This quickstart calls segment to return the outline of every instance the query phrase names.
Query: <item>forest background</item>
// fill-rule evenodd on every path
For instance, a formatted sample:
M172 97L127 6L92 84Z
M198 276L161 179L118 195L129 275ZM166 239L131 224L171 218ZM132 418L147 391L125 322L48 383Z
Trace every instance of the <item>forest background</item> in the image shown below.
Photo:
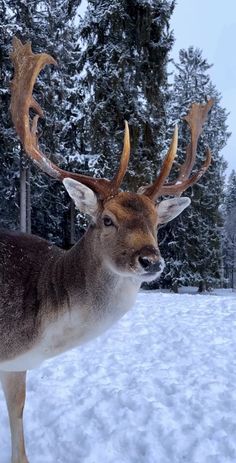
M214 287L236 287L236 174L233 169L226 182L226 164L222 152L230 137L227 120L229 112L222 105L221 95L211 79L211 66L203 52L192 44L182 50L170 76L170 58L175 38L170 24L176 1L162 0L113 0L88 0L84 16L80 17L81 1L42 0L27 2L23 0L0 0L0 196L0 225L5 228L18 229L39 235L67 249L83 234L87 223L87 218L79 214L77 218L73 205L60 184L42 174L25 158L12 126L9 110L12 67L9 57L14 35L24 41L31 40L34 52L47 51L58 61L58 68L47 67L39 77L35 91L36 98L45 110L45 119L41 123L40 144L50 159L65 168L96 176L112 177L117 166L123 138L124 119L128 120L131 133L132 152L130 166L123 187L135 192L141 184L150 183L156 176L169 145L175 123L180 124L178 159L174 167L173 177L177 174L179 163L183 162L189 136L183 118L193 101L203 103L213 97L215 101L198 146L198 164L204 161L206 144L211 147L213 158L211 167L199 183L186 192L193 203L183 214L158 231L161 250L167 264L161 279L148 288L170 288L176 292L180 286L197 286L200 291Z

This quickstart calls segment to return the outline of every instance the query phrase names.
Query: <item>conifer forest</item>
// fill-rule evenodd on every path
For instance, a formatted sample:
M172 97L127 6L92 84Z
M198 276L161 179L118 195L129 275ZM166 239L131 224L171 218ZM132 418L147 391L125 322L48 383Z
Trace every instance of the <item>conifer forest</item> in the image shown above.
M46 52L55 58L59 66L47 66L37 80L35 91L36 99L44 110L45 116L40 122L39 142L48 158L63 168L93 176L111 178L116 170L123 141L124 120L128 120L131 137L131 160L122 188L136 191L140 185L151 183L156 176L170 143L175 123L179 125L178 159L174 165L173 179L184 157L189 135L183 118L192 102L204 103L213 97L214 103L198 145L199 166L205 158L205 147L210 146L213 158L211 166L197 184L189 188L186 193L193 203L180 216L158 230L160 248L167 264L160 280L147 284L148 288L167 288L177 292L181 286L197 286L201 292L216 287L236 288L236 172L232 171L229 177L225 175L226 163L221 153L230 136L227 124L228 112L222 105L220 90L216 88L209 75L210 64L203 51L190 44L188 49L180 49L173 76L169 71L170 54L175 38L175 32L169 25L175 6L175 0L88 0L86 13L81 18L79 8L82 0L0 0L0 227L36 234L66 249L82 236L88 219L77 211L60 183L43 174L25 157L13 126L9 110L10 98L10 83L13 71L10 55L14 35L24 42L31 41L33 53Z

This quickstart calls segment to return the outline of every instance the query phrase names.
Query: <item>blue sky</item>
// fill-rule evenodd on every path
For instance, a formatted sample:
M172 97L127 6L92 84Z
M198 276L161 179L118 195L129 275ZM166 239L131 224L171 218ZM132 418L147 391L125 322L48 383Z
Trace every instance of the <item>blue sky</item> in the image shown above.
M230 113L228 120L229 130L232 134L227 145L222 152L228 164L227 175L232 169L236 169L236 60L236 0L225 0L224 2L217 0L178 0L171 21L171 26L174 32L175 40L175 44L171 53L171 57L178 61L178 53L181 48L187 48L192 45L203 50L203 55L209 63L214 65L209 72L213 83L222 95L222 105ZM82 16L86 7L86 0L83 0L80 11Z
M174 60L178 60L178 53L181 48L186 48L192 45L203 50L203 55L209 63L213 65L209 72L213 83L222 95L222 104L230 114L228 120L229 129L232 134L227 145L222 152L228 163L228 168L227 173L236 168L236 71L236 0L226 0L222 2L214 0L179 0L174 11L171 22L171 26L174 31L175 40L175 44L171 54Z

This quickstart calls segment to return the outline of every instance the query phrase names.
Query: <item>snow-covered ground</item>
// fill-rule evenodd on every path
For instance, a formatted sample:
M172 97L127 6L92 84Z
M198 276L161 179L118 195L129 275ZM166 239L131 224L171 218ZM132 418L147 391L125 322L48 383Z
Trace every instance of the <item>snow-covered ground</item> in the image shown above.
M172 294L143 292L138 295L136 306L115 326L101 337L80 348L45 363L40 369L30 372L28 378L28 394L25 412L25 427L28 452L31 463L236 463L236 294L216 295L206 295ZM0 463L8 463L10 458L10 441L7 414L2 392L0 392Z

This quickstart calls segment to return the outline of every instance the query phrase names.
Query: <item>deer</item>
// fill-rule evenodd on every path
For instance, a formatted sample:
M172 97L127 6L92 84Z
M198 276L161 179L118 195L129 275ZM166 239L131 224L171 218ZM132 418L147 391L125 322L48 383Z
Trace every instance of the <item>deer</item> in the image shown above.
M197 172L191 173L196 160L197 144L213 100L203 104L193 103L185 119L190 130L190 141L186 148L186 156L175 181L167 182L177 153L178 133L176 126L171 143L158 175L153 183L140 187L136 193L121 191L121 184L128 167L130 152L129 124L125 121L124 142L119 167L113 179L97 178L63 170L43 153L38 144L38 119L43 116L43 111L32 95L37 76L46 64L56 64L54 58L45 53L33 54L30 41L25 44L15 37L11 57L14 67L14 75L11 85L11 101L10 108L13 124L26 154L43 172L62 183L78 209L90 216L90 225L81 239L68 250L64 250L39 237L20 232L1 230L0 235L0 379L6 399L10 424L12 448L11 463L29 463L24 443L23 412L25 403L27 370L35 368L45 360L87 342L105 331L131 309L142 282L150 281L159 277L164 267L164 260L160 253L157 238L157 227L174 219L190 204L190 198L181 196L184 191L197 182L207 170L211 161L211 151L207 146L205 159ZM33 109L36 115L31 119L29 111ZM159 199L168 196L174 196L168 199Z

